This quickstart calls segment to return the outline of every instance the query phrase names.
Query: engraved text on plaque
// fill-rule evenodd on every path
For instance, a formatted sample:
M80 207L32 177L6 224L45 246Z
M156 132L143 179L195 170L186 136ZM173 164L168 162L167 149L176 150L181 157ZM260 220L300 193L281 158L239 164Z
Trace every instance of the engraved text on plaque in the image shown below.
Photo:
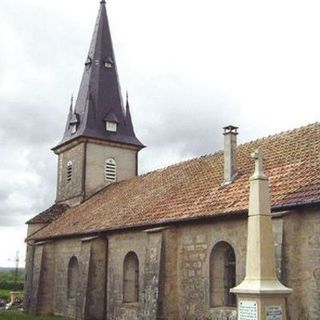
M239 315L238 319L241 320L257 320L258 318L258 306L256 301L248 301L242 300L244 301L239 301Z

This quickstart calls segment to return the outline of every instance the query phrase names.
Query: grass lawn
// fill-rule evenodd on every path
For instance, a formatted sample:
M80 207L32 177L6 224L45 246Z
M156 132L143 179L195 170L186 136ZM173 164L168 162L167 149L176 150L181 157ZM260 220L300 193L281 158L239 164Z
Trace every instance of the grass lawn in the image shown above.
M70 320L70 319L62 317L52 316L30 316L25 314L20 311L0 311L0 320Z

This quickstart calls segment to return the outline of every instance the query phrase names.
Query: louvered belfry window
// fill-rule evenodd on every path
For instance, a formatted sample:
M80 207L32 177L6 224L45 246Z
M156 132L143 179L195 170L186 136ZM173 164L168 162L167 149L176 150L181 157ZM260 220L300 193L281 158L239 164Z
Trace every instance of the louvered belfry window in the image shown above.
M67 178L67 182L70 182L72 179L72 168L73 166L72 161L68 161L67 166L67 174L66 172Z
M116 163L114 159L110 158L105 161L105 180L109 182L115 182L116 180Z

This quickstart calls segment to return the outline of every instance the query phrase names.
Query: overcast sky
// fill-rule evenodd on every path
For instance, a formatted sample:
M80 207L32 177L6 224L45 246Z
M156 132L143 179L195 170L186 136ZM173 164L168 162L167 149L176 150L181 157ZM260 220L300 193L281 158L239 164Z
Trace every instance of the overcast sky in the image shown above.
M222 126L230 124L240 126L239 143L319 121L320 87L320 2L304 0L234 1L223 0L108 0L107 5L122 91L129 90L131 110L137 136L148 147L140 153L140 172L145 172L189 158L222 149ZM54 203L56 182L56 158L50 149L61 139L72 93L77 93L99 5L99 0L56 1L31 0L1 0L0 5L0 180L0 266L11 265L17 249L24 260L25 221Z

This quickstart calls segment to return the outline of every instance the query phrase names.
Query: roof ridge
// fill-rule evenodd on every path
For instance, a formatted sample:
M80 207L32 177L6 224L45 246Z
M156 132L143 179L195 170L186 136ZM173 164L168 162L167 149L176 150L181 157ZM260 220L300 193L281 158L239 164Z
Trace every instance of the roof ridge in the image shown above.
M278 138L280 136L286 135L294 132L306 129L312 127L319 126L320 124L320 122L316 121L316 122L305 125L292 129L284 130L274 134L270 134L261 138L256 139L254 140L248 141L239 145L238 146L238 147L242 147L246 146L250 144L256 143L260 141L264 141L268 139L269 140Z
M280 136L286 135L296 131L299 131L313 126L320 125L320 122L316 121L317 122L306 124L308 125L301 126L297 128L285 130L282 131L277 133L268 135L264 137L249 141L246 142L238 145L237 149L241 147L242 148L247 146L251 144L255 144L259 142L260 141L264 141L278 138ZM203 155L197 156L193 158L180 161L176 163L152 170L148 172L142 174L135 177L144 177L148 175L164 171L173 168L180 166L189 162L196 161L202 158L211 157L217 156L218 154L223 153L223 148L212 153L207 153Z
M198 160L202 158L204 158L209 157L222 152L224 150L219 150L213 153L214 154L209 153L202 155L194 157L194 158L182 160L176 163L165 166L164 167L155 169L137 176L135 177L143 177L152 174L167 170L171 168L177 167L187 163L190 162Z

